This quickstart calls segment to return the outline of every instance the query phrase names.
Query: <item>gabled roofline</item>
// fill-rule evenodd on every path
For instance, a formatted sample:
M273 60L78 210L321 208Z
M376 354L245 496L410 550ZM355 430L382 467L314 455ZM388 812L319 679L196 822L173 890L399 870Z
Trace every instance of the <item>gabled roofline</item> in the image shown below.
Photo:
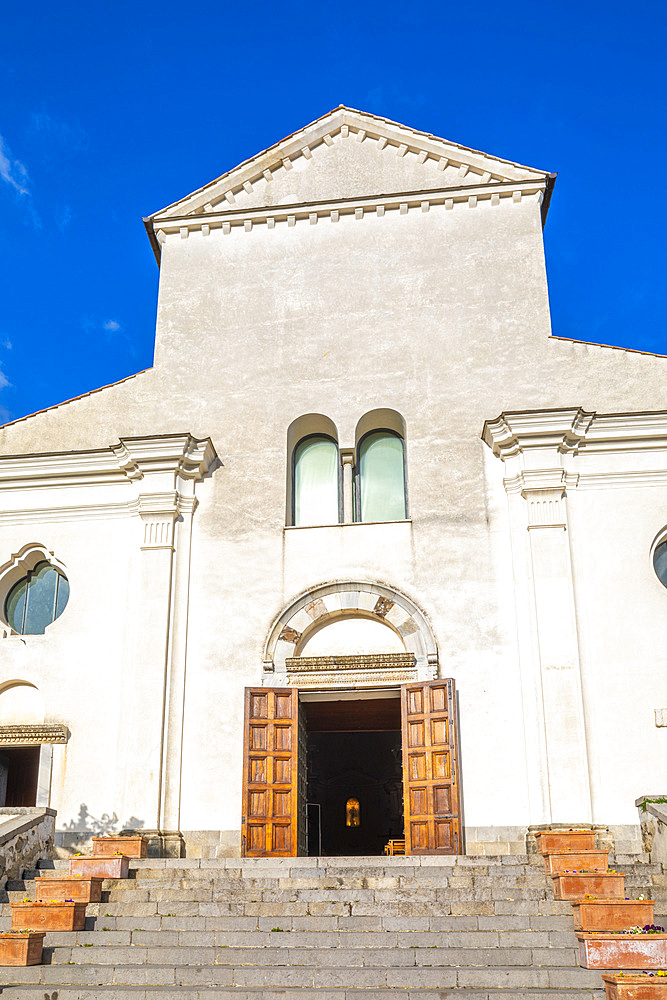
M259 174L268 172L271 165L270 160L280 150L293 145L294 149L287 149L288 156L300 155L309 150L294 145L294 139L303 136L305 146L308 146L308 140L322 142L322 125L337 115L341 127L359 128L363 122L376 122L395 133L393 140L400 142L401 138L423 139L425 143L431 144L430 154L435 158L441 157L447 162L446 153L437 147L443 146L460 151L468 155L509 167L514 171L526 171L532 175L544 178L546 185L545 196L541 208L543 224L545 219L556 175L453 142L443 138L370 113L340 105L270 146L248 158L210 182L143 219L158 265L161 256L159 243L155 235L154 224L179 206L184 206L183 214L191 214L193 200L197 209L206 204L206 193L215 187L222 187L227 178L234 189L250 179L249 168L253 167ZM309 137L307 132L315 130L315 134ZM482 169L481 164L473 164L475 168ZM512 178L506 176L497 180Z

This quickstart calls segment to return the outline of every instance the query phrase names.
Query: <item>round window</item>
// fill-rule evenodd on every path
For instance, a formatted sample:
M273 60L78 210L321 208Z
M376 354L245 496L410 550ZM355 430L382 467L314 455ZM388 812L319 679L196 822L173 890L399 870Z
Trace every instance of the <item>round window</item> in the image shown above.
M43 634L47 626L62 614L69 597L69 583L65 575L46 561L41 561L23 578L16 583L9 592L5 605L5 619L15 633L25 635Z
M667 588L667 541L663 541L655 548L653 556L653 563L656 574L663 585Z

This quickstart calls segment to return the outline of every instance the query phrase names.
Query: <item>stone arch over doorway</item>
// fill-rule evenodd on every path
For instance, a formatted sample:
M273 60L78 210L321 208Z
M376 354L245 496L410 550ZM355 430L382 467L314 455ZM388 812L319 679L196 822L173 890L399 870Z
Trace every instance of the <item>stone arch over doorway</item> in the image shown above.
M310 662L307 647L312 638L328 626L353 619L369 621L384 626L393 632L403 650L403 654L389 654L405 661L399 665L404 668L411 663L410 678L397 676L396 680L416 678L427 680L437 676L438 652L434 634L424 613L404 594L387 586L369 582L341 581L314 588L302 594L285 609L272 625L264 649L265 683L276 684L283 678L288 684L290 668L294 669L296 660L303 659L304 664ZM354 657L361 662L364 657Z

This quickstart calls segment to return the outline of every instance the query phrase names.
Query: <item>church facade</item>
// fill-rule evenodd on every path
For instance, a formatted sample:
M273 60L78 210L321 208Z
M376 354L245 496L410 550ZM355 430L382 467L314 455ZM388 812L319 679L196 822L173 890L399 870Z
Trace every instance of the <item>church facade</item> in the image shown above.
M523 850L528 829L548 822L608 826L620 844L639 847L635 799L665 782L667 684L667 413L664 409L665 358L556 338L551 332L543 237L555 177L371 115L340 107L144 221L161 272L153 368L2 427L0 440L0 804L54 806L63 850L104 829L147 831L167 854L380 854L388 840L405 839L407 853Z

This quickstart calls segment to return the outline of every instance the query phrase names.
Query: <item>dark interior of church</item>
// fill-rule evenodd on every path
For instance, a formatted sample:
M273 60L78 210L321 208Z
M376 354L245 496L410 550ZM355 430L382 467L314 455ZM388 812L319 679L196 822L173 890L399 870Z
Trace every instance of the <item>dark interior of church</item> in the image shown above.
M0 807L20 807L35 806L36 802L38 779L40 746L27 747L7 748L0 751Z
M308 854L328 856L382 855L385 846L390 839L403 837L403 795L399 699L374 699L309 702L305 704L307 737L307 782Z

